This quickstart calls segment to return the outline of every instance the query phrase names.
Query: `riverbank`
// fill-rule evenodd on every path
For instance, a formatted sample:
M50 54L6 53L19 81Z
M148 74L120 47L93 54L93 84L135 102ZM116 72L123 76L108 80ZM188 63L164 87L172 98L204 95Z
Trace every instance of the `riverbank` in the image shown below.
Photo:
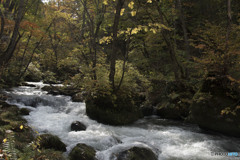
M36 160L42 160L47 158L50 160L63 160L67 158L63 156L63 152L57 151L53 149L45 149L41 148L38 144L42 141L38 138L37 138L39 133L29 126L26 119L23 118L24 115L28 114L28 112L23 112L23 109L21 109L14 105L11 105L5 102L7 97L3 94L0 94L0 149L2 154L3 152L4 157L10 157L21 160L33 159Z

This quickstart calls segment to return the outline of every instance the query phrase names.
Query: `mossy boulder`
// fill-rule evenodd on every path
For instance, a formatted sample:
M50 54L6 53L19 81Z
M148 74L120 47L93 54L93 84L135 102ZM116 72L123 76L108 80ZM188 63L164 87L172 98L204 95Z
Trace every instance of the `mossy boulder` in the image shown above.
M55 95L60 95L73 96L80 91L76 89L77 88L62 86L43 86L45 87L41 88L43 91L47 91L49 95L50 94Z
M188 82L186 81L169 81L153 79L152 81L151 79L151 85L152 87L150 91L149 92L148 97L149 103L150 101L153 106L156 106L166 100L175 101L182 97L191 99L195 93L196 92L195 87Z
M40 148L51 149L53 149L59 151L65 152L66 150L66 145L56 136L49 134L42 134L44 135L40 135Z
M30 111L30 110L26 108L22 108L19 110L19 114L22 115L29 115Z
M157 156L154 154L152 150L145 148L138 147L134 147L132 148L131 148L122 152L121 152L116 155L117 159L118 160L157 160Z
M184 120L189 114L189 106L191 105L187 104L183 103L184 102L179 101L179 103L175 103L167 101L163 101L163 102L157 105L156 108L156 114L162 118L177 120Z
M87 144L82 144L80 143L76 145L71 151L69 155L69 159L72 160L96 160L95 156L96 152L92 147L85 145Z
M166 86L166 94L161 96L159 102L156 106L156 114L161 117L164 118L169 119L180 120L184 120L189 116L190 108L192 101L192 96L193 98L195 92L193 88L187 84L183 82L174 83L172 82ZM167 86L171 84L172 86Z
M86 100L86 112L88 116L92 119L96 120L101 123L112 125L125 125L133 122L143 117L143 115L140 109L140 106L137 101L131 97L124 95L119 94L117 95L101 95L101 94L96 96L91 97Z
M233 136L240 137L240 115L239 108L240 102L239 83L230 77L228 76L215 73L209 73L205 80L204 80L201 88L195 95L193 100L193 104L191 106L191 114L189 119L196 123L202 128L219 132Z
M13 112L15 114L17 114L19 110L19 108L15 105L11 105L4 101L0 100L0 109L4 111L7 110Z
M0 109L4 112L0 112L0 115L2 119L5 119L9 121L19 121L26 122L26 120L20 116L19 115L19 109L18 107L14 105L10 105L6 103L1 103L0 101Z
M169 119L180 120L184 120L189 116L190 106L192 102L192 98L196 92L194 87L187 82L183 80L179 81L170 81L153 79L151 82L152 89L149 91L148 98L149 103L151 103L154 108L154 114L155 114L163 118Z

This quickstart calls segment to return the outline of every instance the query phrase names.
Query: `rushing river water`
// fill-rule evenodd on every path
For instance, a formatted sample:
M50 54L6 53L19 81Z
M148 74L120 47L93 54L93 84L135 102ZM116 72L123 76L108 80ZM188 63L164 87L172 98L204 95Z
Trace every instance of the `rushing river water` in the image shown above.
M6 91L11 98L7 101L12 104L15 104L21 108L27 108L31 110L30 115L25 116L30 126L41 133L50 133L58 136L67 146L67 152L68 154L77 143L84 143L93 147L97 150L96 158L100 160L112 160L111 155L115 154L135 146L150 148L158 157L159 160L191 159L200 159L204 160L219 159L223 159L225 160L231 157L215 156L210 155L213 152L240 152L240 140L238 139L210 133L206 133L194 125L190 125L178 122L161 119L158 117L147 117L138 121L131 125L119 127L110 126L101 124L93 120L89 119L85 112L85 103L80 103L72 102L70 97L66 96L57 96L49 95L40 89L45 85L39 82L40 83L29 83L37 86L35 87L31 87L23 86L14 88L10 91ZM87 126L86 131L70 131L70 126L72 122L78 120Z

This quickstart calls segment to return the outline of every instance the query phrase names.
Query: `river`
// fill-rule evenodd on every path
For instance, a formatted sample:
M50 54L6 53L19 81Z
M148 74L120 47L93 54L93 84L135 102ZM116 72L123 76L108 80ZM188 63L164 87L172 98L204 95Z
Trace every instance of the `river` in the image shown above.
M37 87L32 87L22 86L14 88L8 91L4 91L12 98L8 98L8 103L14 104L21 108L27 108L31 110L30 115L24 117L28 122L29 126L41 133L50 133L58 136L67 146L67 150L66 154L68 154L77 143L84 143L95 148L97 152L96 157L100 160L111 160L113 159L112 155L135 146L150 148L158 157L159 160L173 160L177 159L181 160L194 159L204 160L219 159L226 159L231 157L217 156L212 156L213 152L240 152L240 139L229 137L214 133L208 133L202 130L197 126L174 121L166 120L159 117L146 117L130 125L124 126L112 126L101 124L93 120L89 119L85 112L85 103L72 102L70 97L61 95L55 96L46 93L40 89L45 85L40 82L36 83L30 82ZM70 130L71 123L76 120L81 122L87 126L86 131L80 131L76 132Z

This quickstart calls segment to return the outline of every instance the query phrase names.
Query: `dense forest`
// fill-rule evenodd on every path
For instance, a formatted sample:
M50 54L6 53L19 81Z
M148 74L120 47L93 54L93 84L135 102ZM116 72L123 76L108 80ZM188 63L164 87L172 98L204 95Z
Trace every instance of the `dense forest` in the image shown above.
M51 94L60 94L69 95L77 101L84 101L86 105L86 112L89 117L101 123L118 126L129 124L145 116L157 115L162 118L182 121L195 124L206 130L219 132L227 135L239 137L240 133L240 50L239 46L240 38L239 16L240 0L203 0L199 1L193 0L50 0L46 2L39 0L0 0L0 88L5 89L22 85L26 82L37 82L41 81L51 85L43 88ZM55 87L54 84L63 84L63 87Z

